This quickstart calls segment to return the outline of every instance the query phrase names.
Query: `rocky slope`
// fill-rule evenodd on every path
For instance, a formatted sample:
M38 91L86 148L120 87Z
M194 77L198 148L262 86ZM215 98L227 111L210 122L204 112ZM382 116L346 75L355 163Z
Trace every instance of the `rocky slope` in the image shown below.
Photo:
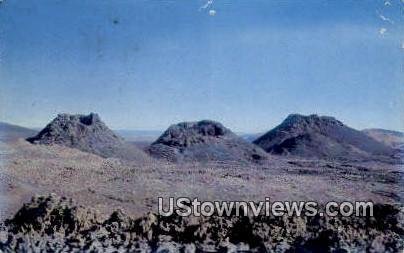
M155 157L177 162L184 161L236 161L258 162L267 159L266 153L257 146L247 142L219 123L213 121L206 120L197 122L185 122L170 126L149 148L150 154Z
M403 211L391 205L374 205L374 217L329 217L323 216L305 217L282 217L264 216L250 217L242 216L220 217L215 215L211 217L186 217L174 216L164 217L150 213L135 220L121 211L115 211L106 219L100 218L95 210L75 206L71 200L52 195L33 198L31 202L23 206L12 219L8 220L0 229L0 251L5 252L116 252L401 252L404 246Z
M394 149L370 137L362 132L349 127L332 117L312 115L306 116L294 114L288 116L281 124L254 141L255 144L261 147L269 153L286 155L290 154L310 158L353 160L377 160L391 162L397 161L399 158L394 158L397 154Z
M146 153L145 153L133 145L127 143L120 137L107 127L97 114L93 113L87 115L80 115L60 114L42 130L35 136L27 139L27 140L34 144L42 144L49 145L56 144L78 149L82 151L93 153L105 157L112 157L121 158L126 160L145 161L149 159Z

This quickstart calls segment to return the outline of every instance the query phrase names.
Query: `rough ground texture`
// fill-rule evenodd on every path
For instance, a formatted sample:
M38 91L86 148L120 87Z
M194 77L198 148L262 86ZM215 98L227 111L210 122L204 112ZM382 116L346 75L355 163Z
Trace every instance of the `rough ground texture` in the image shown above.
M268 158L265 152L259 147L247 142L219 123L212 121L205 120L197 122L186 122L177 124L170 127L150 146L149 151L152 156L177 162L184 161L236 161L259 162Z
M399 162L399 151L392 148L376 140L362 132L346 126L341 122L332 117L312 115L306 116L294 114L288 116L280 125L257 139L253 142L261 147L269 153L287 155L289 154L309 158L334 159L356 161L377 160L387 162Z
M145 161L149 159L145 153L133 145L127 143L120 137L107 127L97 114L92 113L88 115L78 115L60 114L42 130L35 136L27 139L30 143L39 144L52 145L56 144L78 149L83 151L93 153L105 157L113 157L131 160L141 161Z
M44 195L51 192L74 199L81 205L91 206L98 209L103 214L108 215L117 207L124 209L129 215L138 216L150 211L157 211L157 197L197 197L203 200L242 200L261 201L268 197L274 200L312 200L324 203L328 201L344 201L369 200L385 203L401 203L404 198L404 175L401 165L384 164L372 162L364 163L350 163L330 161L306 160L272 155L265 164L225 162L193 163L168 163L157 160L147 164L141 164L113 158L105 159L95 155L59 145L33 145L23 140L15 143L6 145L0 165L0 197L4 196L0 204L7 203L3 215L8 217L16 212L22 204L36 194Z
M4 252L15 252L40 251L51 252L60 251L125 252L130 251L151 252L244 252L248 251L259 252L351 252L400 252L404 246L404 211L390 205L375 205L374 210L375 217L322 217L318 216L310 217L274 217L268 216L248 217L242 216L222 217L215 216L209 217L185 217L175 216L163 217L150 213L146 216L134 219L119 210L114 212L106 219L102 219L98 216L96 211L82 207L76 207L71 200L52 195L33 198L31 202L23 206L12 219L8 220L0 231L0 249Z

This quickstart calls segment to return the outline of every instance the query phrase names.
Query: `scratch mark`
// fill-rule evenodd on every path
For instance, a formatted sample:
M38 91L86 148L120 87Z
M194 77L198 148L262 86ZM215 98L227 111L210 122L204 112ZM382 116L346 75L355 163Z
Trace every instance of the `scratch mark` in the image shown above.
M212 4L213 6L213 0L208 0L204 5L200 7L200 10L203 10L209 8Z
M383 27L379 29L379 34L383 36L387 31L387 29Z
M381 12L377 12L378 15L380 19L391 24L394 24L394 21L380 13Z

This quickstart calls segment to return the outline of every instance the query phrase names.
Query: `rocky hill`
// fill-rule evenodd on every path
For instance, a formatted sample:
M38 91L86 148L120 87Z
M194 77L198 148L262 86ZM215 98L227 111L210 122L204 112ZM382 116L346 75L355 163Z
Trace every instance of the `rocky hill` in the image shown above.
M273 154L294 155L309 158L336 159L345 160L375 160L391 162L399 158L392 158L397 155L394 149L374 139L362 132L349 127L332 117L313 115L305 116L297 114L291 114L281 124L254 141L255 144L261 147L268 152Z
M107 127L97 114L93 113L87 115L80 115L60 114L42 130L35 136L27 139L27 140L34 144L40 144L51 145L56 144L78 149L82 151L93 153L105 157L114 157L128 160L145 161L149 159L146 153L145 153L133 145L127 143L120 137Z
M184 161L239 161L258 162L267 159L267 154L260 148L244 140L218 122L204 120L197 122L185 122L170 126L149 148L150 154L155 157L177 162Z

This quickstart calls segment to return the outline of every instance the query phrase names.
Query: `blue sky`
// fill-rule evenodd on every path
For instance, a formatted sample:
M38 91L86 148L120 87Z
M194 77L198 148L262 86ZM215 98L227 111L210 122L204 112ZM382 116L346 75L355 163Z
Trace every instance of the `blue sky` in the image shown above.
M0 5L0 120L31 127L42 127L60 112L75 113L97 112L113 129L164 129L175 122L205 119L217 120L235 131L258 132L267 130L278 124L290 113L331 115L356 128L376 127L403 130L403 81L400 67L403 49L401 39L400 1L359 1L216 0L206 9L200 8L208 1L196 0L23 0L4 0ZM216 11L215 15L208 15L211 9Z

